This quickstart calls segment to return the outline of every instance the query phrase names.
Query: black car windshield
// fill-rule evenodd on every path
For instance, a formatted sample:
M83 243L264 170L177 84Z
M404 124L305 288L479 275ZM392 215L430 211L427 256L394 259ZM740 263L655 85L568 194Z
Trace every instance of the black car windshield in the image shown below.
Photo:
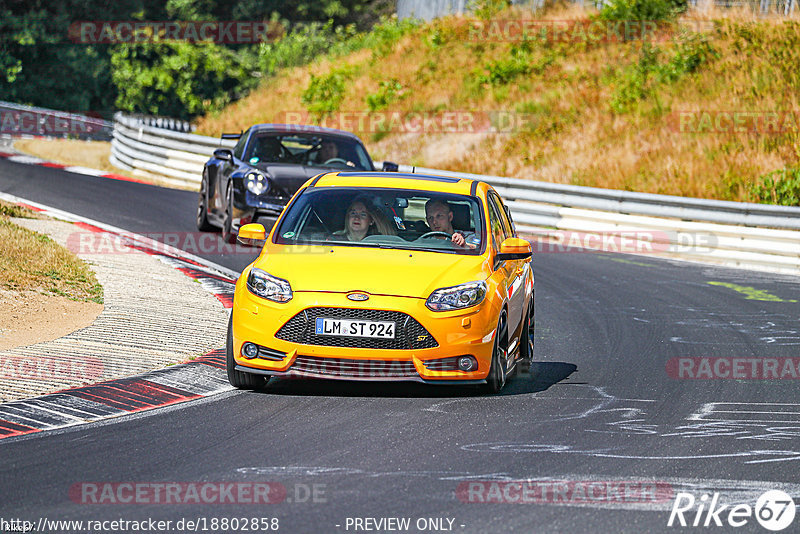
M344 137L313 133L292 133L258 132L253 134L247 145L243 160L253 165L261 163L288 163L349 170L374 170L371 161L365 149L358 141Z
M484 250L485 237L483 212L476 197L439 193L427 191L399 189L333 187L307 189L290 205L275 234L274 242L287 245L316 244L421 250L462 254L479 254ZM462 237L452 238L456 232Z

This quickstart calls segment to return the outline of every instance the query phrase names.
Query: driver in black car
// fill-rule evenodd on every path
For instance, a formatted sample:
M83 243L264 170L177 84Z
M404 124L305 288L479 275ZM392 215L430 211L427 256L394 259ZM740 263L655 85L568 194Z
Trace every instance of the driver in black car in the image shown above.
M442 232L450 235L450 239L453 244L459 247L471 249L477 248L477 244L479 239L474 232L466 231L454 230L452 225L453 215L452 210L447 202L436 199L431 199L425 204L426 219L431 231Z
M326 139L327 140L322 141L321 145L316 156L316 163L320 164L324 164L330 160L338 158L338 146L334 141Z

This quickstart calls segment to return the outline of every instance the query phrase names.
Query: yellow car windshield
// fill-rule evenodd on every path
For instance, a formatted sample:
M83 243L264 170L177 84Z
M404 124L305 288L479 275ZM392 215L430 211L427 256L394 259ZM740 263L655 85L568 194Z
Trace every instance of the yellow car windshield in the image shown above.
M485 236L483 214L479 199L469 196L408 189L320 187L306 190L288 208L275 234L274 242L286 245L319 243L333 245L420 250L461 254L479 254L484 250Z

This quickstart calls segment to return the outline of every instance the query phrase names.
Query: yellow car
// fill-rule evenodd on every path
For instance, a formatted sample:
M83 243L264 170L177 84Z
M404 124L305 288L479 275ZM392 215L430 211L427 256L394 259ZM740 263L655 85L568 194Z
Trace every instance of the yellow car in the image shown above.
M239 230L239 241L254 246L264 244L259 257L243 271L237 282L227 340L227 375L232 386L247 389L262 387L268 377L304 377L350 380L417 381L433 384L482 384L491 392L499 392L510 375L529 366L533 352L534 286L530 243L518 238L508 210L492 187L476 180L414 174L366 172L339 172L320 175L310 180L296 193L267 237L262 224L246 224Z

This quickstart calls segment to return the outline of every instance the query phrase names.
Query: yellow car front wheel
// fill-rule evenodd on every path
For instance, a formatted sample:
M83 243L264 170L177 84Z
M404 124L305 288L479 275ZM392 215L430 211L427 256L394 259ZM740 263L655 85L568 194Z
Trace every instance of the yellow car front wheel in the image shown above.
M232 314L228 326L226 349L226 368L228 380L231 385L239 389L257 389L264 386L266 381L264 376L255 374L242 372L235 369L236 364L234 359L233 350L232 321Z
M486 390L491 393L499 393L505 385L506 381L508 362L507 363L508 349L508 335L507 320L505 314L501 315L497 327L490 369L487 379Z

